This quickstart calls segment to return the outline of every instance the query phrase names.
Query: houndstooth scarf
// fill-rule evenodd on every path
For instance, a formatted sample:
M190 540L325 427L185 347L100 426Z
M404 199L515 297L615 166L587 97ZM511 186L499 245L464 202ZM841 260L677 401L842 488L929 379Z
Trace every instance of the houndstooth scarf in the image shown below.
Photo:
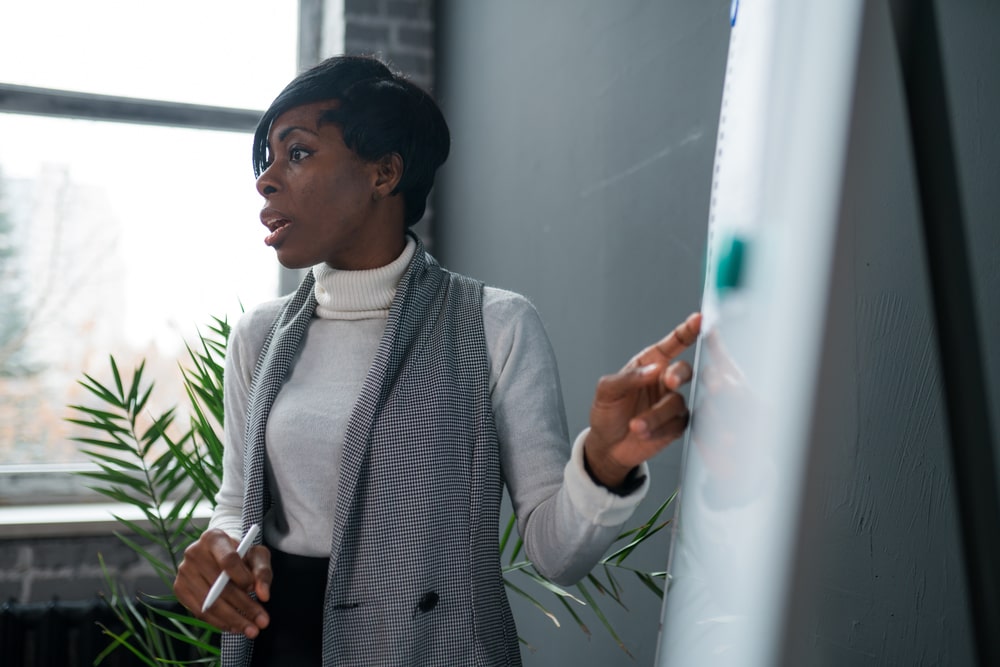
M414 256L396 291L381 342L349 421L344 441L324 609L323 666L390 665L492 666L521 664L516 631L505 593L498 551L498 522L502 487L498 442L489 393L489 367L482 321L482 283L443 270L418 241ZM262 348L251 384L246 433L243 530L260 521L271 504L264 471L265 429L269 411L288 373L316 307L311 271L278 315ZM244 636L225 633L222 642L222 667L248 666L253 643Z

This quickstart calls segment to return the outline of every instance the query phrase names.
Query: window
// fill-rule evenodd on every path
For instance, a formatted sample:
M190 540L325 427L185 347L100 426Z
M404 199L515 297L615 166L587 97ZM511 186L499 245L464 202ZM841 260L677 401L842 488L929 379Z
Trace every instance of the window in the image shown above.
M109 353L128 371L143 358L163 402L152 411L184 402L177 365L186 360L185 345L212 316L238 317L241 302L251 304L278 295L278 264L263 243L250 157L250 122L296 72L298 13L296 0L179 0L158 4L115 0L22 2L6 7L0 29L0 475L0 499L34 466L77 465L83 460L70 436L67 405L83 399L77 381L85 372L107 380Z

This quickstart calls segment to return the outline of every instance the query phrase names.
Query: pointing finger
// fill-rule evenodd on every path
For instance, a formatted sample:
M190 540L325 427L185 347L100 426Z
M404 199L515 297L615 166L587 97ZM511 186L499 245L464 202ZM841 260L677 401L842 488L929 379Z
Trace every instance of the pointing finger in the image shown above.
M656 343L648 347L637 356L638 365L644 365L654 363L667 363L675 358L696 341L701 329L702 317L700 313L693 313L687 317L685 321L679 325L668 335Z

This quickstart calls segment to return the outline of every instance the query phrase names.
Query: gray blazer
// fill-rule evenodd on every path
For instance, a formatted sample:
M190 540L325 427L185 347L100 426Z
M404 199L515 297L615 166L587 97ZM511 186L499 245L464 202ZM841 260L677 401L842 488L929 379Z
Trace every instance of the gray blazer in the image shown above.
M417 251L397 289L380 345L348 424L344 442L324 613L323 665L460 666L521 665L515 624L505 594L498 549L498 527L502 485L498 440L489 393L489 366L482 320L482 283L442 269L417 240ZM316 308L311 272L280 312L262 349L251 385L247 417L243 527L260 522L270 503L264 472L264 432L269 412ZM223 667L245 667L250 662L253 641L228 633L223 635Z

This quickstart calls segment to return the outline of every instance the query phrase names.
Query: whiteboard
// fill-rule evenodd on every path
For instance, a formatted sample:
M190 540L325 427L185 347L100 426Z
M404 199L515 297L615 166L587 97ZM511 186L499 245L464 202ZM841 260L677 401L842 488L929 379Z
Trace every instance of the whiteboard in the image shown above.
M703 299L703 334L696 349L694 382L691 389L692 423L685 446L680 499L676 511L656 663L659 667L780 665L786 615L793 592L790 588L814 405L830 281L862 16L862 0L733 0L731 34L718 134L709 218L707 271Z

